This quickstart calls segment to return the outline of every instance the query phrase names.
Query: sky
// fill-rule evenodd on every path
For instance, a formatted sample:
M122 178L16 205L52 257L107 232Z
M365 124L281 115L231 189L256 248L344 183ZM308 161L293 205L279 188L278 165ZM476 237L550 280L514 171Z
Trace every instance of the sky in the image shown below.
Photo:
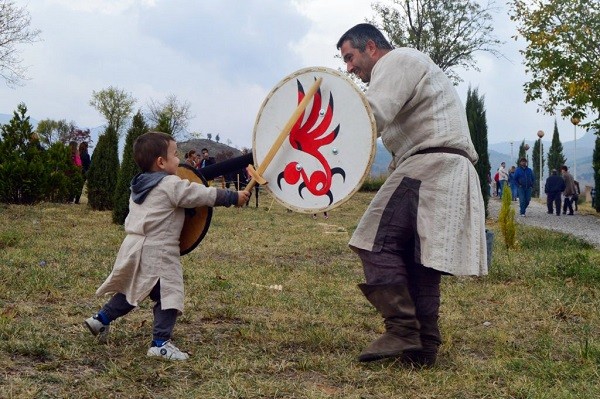
M347 29L375 16L370 0L18 0L17 4L26 7L30 14L32 28L41 29L40 42L19 46L29 79L21 86L10 88L0 81L0 113L11 115L19 103L25 103L32 118L74 121L81 128L95 128L105 124L104 117L88 103L93 93L112 86L123 90L137 99L135 109L145 110L151 101L160 102L173 95L191 105L190 131L220 136L221 142L251 149L254 124L264 98L283 78L302 68L316 66L344 68L335 46L339 38ZM464 82L456 87L464 103L468 86L476 88L485 99L488 127L488 143L494 143L537 139L537 132L542 129L550 140L555 117L538 112L535 103L524 104L523 84L527 79L519 50L525 42L514 40L515 26L509 19L505 2L497 1L498 12L493 14L496 37L506 43L498 49L506 58L499 58L487 53L478 53L476 57L481 72L459 70ZM562 143L574 140L574 125L558 116L558 126ZM578 128L578 138L584 133Z

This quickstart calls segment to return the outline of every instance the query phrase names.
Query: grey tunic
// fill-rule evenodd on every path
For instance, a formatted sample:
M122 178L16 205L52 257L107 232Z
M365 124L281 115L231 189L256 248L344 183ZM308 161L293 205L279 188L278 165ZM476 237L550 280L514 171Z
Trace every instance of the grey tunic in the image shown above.
M130 211L125 223L126 236L119 251L112 272L96 292L97 295L118 292L124 294L131 305L137 306L139 301L147 297L154 286L160 280L162 309L176 309L182 313L184 306L184 295L183 272L180 261L179 239L185 218L184 209L200 206L213 206L217 198L217 189L180 179L177 175L166 176L150 192L142 204L138 205L130 199L129 206Z
M487 257L485 237L485 211L478 176L473 166L478 157L470 139L465 110L453 85L443 72L424 54L414 49L400 48L389 52L378 61L372 71L370 86L366 94L375 116L378 131L385 146L392 154L391 174L369 205L350 241L350 246L370 251L381 251L381 245L376 241L383 211L404 177L420 180L419 197L416 225L420 258L417 262L434 269L456 275L487 275ZM447 147L464 151L469 157L446 153L414 154L419 151L437 147Z

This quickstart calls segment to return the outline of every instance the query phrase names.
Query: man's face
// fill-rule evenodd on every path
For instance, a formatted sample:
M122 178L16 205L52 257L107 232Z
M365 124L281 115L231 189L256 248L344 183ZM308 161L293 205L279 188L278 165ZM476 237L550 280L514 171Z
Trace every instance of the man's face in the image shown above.
M202 153L202 157L205 159L208 159L209 158L209 154L208 151L203 151Z
M520 160L520 166L525 167L527 166L527 162L526 160L522 160L521 162Z
M364 52L360 52L358 49L354 48L349 40L346 40L340 48L342 58L347 67L347 71L355 75L367 84L371 79L371 73L376 61L370 54L368 45Z

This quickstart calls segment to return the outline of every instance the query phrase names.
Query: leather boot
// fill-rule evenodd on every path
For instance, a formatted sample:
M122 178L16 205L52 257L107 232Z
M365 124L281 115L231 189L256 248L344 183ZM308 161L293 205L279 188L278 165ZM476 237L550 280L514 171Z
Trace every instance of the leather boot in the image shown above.
M401 361L416 367L433 367L437 358L438 349L441 343L441 336L438 325L438 316L423 316L418 318L420 325L420 337L422 345L422 349L418 350L408 350L403 352Z
M419 324L416 318L414 306L406 284L374 285L362 284L358 286L369 301L380 313L384 319L386 332L370 344L367 348L362 351L358 358L359 362L367 362L397 356L408 350L421 350L421 344L419 334Z

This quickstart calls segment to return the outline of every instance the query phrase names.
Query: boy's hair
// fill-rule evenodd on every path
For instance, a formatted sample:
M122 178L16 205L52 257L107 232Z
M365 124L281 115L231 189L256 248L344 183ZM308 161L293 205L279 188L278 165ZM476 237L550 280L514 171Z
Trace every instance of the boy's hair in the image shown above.
M152 131L139 136L133 144L133 153L135 162L143 172L151 171L154 163L158 157L167 158L167 153L170 140L171 141L176 141L173 137L165 133Z
M337 49L339 50L345 41L349 41L353 48L358 49L361 53L365 50L367 42L372 39L378 49L387 49L392 50L393 46L388 42L379 29L372 25L367 23L362 23L357 25L356 25L343 34L337 43Z

